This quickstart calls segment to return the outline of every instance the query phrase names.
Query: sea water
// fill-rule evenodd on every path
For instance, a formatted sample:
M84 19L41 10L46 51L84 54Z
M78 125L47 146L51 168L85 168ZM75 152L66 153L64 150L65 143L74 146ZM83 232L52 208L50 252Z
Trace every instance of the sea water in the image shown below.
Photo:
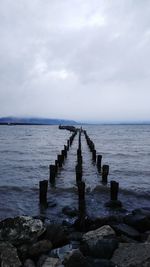
M57 156L63 148L71 134L68 130L59 130L57 126L0 126L0 219L13 216L22 215L27 215L36 216L41 214L51 220L62 220L66 219L62 212L63 207L69 206L78 208L78 200L75 171L77 156L78 140L78 136L75 137L73 144L70 149L65 163L56 178L56 182L54 187L49 186L48 191L49 208L42 210L39 204L39 181L49 179L49 165L54 163ZM120 189L118 198L122 201L124 210L129 211L135 208L150 206L150 125L83 125L89 136L94 143L97 154L102 155L102 164L108 164L110 168L107 185L103 185L101 181L101 176L98 172L96 166L92 161L92 156L85 139L84 134L82 134L83 178L86 185L86 212L91 216L101 216L111 214L115 212L105 207L105 203L110 199L110 181L114 180L119 182Z

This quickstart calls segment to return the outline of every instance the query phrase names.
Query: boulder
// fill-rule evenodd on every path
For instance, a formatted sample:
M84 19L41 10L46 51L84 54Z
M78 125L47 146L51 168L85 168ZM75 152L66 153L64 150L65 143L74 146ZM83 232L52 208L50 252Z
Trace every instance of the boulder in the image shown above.
M47 240L43 240L39 241L33 244L29 249L29 255L35 257L45 253L51 250L52 249L52 245L51 241Z
M123 224L117 224L112 226L115 231L118 235L121 235L122 234L137 240L141 239L140 238L140 233L132 227L122 223Z
M50 240L52 242L53 248L59 247L64 245L68 243L68 236L65 231L64 227L58 224L49 224L48 226L47 224L46 230L43 236L43 239Z
M92 243L83 243L80 248L83 254L83 255L87 256L91 256L96 258L105 259L109 259L111 258L113 253L118 247L118 241L115 239L101 239L96 242Z
M150 230L150 220L147 216L140 214L128 214L130 215L126 215L124 218L124 222L130 226L134 227L137 230L141 232L144 232Z
M42 221L38 219L33 219L32 217L24 216L19 216L21 217L9 218L4 220L0 222L0 240L3 241L7 241L15 245L19 245L24 243L27 242L32 242L36 240L41 235L42 235L45 230L45 228Z
M17 249L11 244L7 242L0 242L0 266L5 267L10 267L8 266L14 267L18 267L22 266L22 263L21 263L17 254Z
M113 264L110 260L102 259L96 259L88 257L87 260L91 267L116 267L114 263Z
M86 259L81 252L77 249L75 250L70 251L66 256L65 256L63 264L66 266L64 267L91 267L88 263Z
M84 255L87 255L98 258L110 259L111 256L114 251L118 246L118 242L115 235L115 231L108 225L105 225L95 230L87 232L87 233L83 235L81 249Z
M115 237L115 232L109 225L105 225L95 230L87 232L87 233L83 235L82 240L87 243L95 242L96 243L97 241L102 239L105 238Z
M27 259L24 263L23 267L36 267L35 263L30 259Z
M133 210L132 213L132 214L136 215L134 214L140 214L146 216L150 219L150 208L146 207L142 208L141 208Z
M149 267L150 265L150 244L138 243L128 244L122 243L118 246L120 247L114 252L112 259L111 259L113 263L120 267Z
M62 264L60 260L60 259L47 256L42 256L39 261L37 265L39 267L61 267L62 265Z

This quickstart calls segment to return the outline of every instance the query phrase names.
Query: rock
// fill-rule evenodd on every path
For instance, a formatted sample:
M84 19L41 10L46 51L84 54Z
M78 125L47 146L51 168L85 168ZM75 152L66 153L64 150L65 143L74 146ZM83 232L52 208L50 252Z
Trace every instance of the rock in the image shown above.
M52 245L51 241L47 240L42 240L40 241L39 241L33 244L29 249L29 255L34 256L40 255L45 253L51 250L52 249Z
M19 255L20 260L24 262L25 260L29 258L28 249L29 251L29 244L24 244L22 245L17 247L18 253L18 257Z
M149 267L150 265L150 244L138 243L134 244L120 244L118 249L115 251L113 256L111 260L112 260L113 264L114 262L117 266L122 267Z
M62 247L58 248L57 248L51 251L52 252L48 255L51 257L59 258L59 259L63 260L65 255L71 251L72 250L72 246L73 245L69 244Z
M68 206L65 206L62 210L63 214L68 215L70 217L76 217L78 214L78 210L76 208L72 208Z
M123 216L121 215L110 215L112 216L98 217L94 220L93 229L93 231L95 226L95 229L99 228L105 225L110 225L110 226L115 223L122 223L123 221Z
M87 256L91 256L97 258L105 259L109 259L111 258L114 251L114 250L118 248L118 241L115 239L102 239L95 242L90 242L86 243L86 242L82 244L80 248L83 254L83 255Z
M82 240L87 243L95 242L96 243L97 241L107 237L107 238L111 237L115 237L115 232L109 225L105 225L95 230L87 232L87 233L83 235Z
M140 238L140 233L132 227L125 224L117 224L112 226L116 233L120 235L122 234L137 240L141 239Z
M37 266L42 267L61 267L62 265L60 259L56 258L48 257L46 257L42 264Z
M73 250L67 254L66 255L64 259L63 265L64 263L65 267L90 267L90 266L87 261L86 259L81 252L77 249L75 250Z
M83 234L80 232L73 232L69 234L69 240L79 241L83 240L82 239Z
M22 263L21 263L17 254L17 249L11 244L7 242L0 242L0 266L3 267L10 267L8 266L14 267L18 267L22 266Z
M115 264L108 260L104 259L96 259L88 257L87 260L89 263L91 267L115 267Z
M27 259L24 263L23 267L36 267L36 266L32 260L31 259Z
M46 231L43 236L43 239L50 240L52 242L53 248L60 247L68 243L68 238L67 234L66 234L63 226L56 224L50 224L46 227Z
M86 216L80 216L75 220L74 224L74 227L77 231L86 232L90 230L91 230L92 224L93 226L93 221L90 217Z
M148 219L148 217L144 215L140 214L128 214L130 215L126 215L124 218L124 222L130 226L134 227L137 230L141 232L144 232L150 230L150 219Z
M148 217L149 220L150 218L150 208L146 207L145 208L141 208L133 210L132 213L133 215L138 214L140 214Z
M117 239L119 243L138 243L138 241L127 236L122 234L123 235L118 236Z
M32 242L36 240L45 230L45 229L41 220L35 219L31 218L33 217L23 216L19 216L21 217L9 218L4 220L0 222L0 240L4 241L8 241L13 244L15 245L19 245L24 243L27 242Z

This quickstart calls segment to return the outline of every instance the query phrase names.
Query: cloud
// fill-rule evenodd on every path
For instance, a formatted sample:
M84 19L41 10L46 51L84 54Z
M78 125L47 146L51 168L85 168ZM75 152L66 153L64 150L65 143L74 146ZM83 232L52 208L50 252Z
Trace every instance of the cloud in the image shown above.
M110 120L148 120L150 112L148 100L150 96L149 86L150 80L150 64L149 60L150 48L150 4L148 0L139 1L127 0L106 1L102 0L82 0L55 0L50 1L35 0L31 1L27 0L18 0L14 1L6 0L1 0L0 7L0 34L1 38L0 49L0 116L13 115L23 116L28 115L66 118L82 120L95 120L99 121Z

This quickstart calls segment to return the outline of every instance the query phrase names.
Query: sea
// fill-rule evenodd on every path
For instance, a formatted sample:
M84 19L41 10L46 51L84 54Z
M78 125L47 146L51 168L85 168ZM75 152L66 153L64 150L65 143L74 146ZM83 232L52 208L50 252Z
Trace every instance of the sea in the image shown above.
M39 203L39 182L43 180L49 180L49 165L54 163L72 133L68 131L59 129L58 126L39 126L15 125L9 126L5 125L0 127L0 220L10 217L23 215L36 216L44 216L48 220L53 221L75 220L63 214L62 209L67 206L78 209L78 197L76 181L75 168L77 161L78 135L76 136L63 166L59 171L56 180L55 185L51 186L49 183L47 196L48 200L48 208L41 207ZM92 160L92 155L87 144L83 133L81 137L83 162L83 179L86 185L85 192L86 214L95 218L97 217L121 213L126 213L130 212L134 209L144 207L150 207L150 125L82 125L82 127L87 133L95 145L96 153L102 155L102 164L109 164L108 184L103 185L101 176ZM123 208L119 210L118 209L112 210L104 205L110 200L110 181L113 180L119 182L119 192L118 199L122 202Z

